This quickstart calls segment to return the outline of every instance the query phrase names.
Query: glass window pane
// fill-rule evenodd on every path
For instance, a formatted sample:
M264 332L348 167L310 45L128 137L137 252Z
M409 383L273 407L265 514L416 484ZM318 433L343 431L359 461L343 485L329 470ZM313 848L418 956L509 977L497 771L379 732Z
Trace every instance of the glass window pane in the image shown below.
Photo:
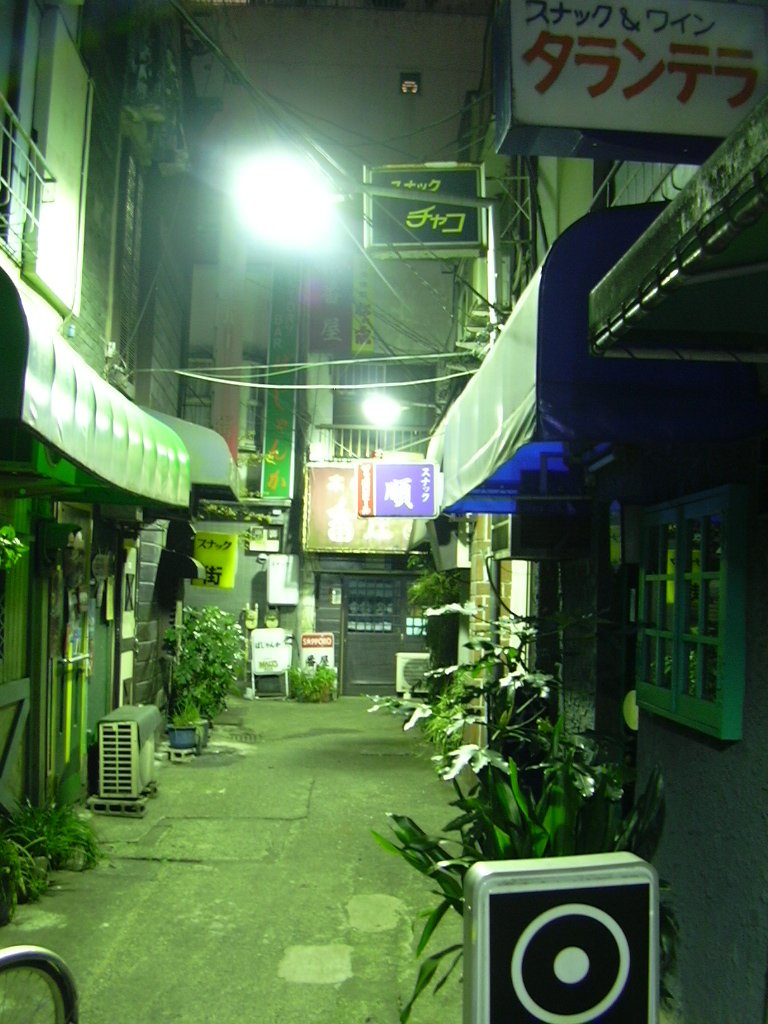
M712 515L706 521L705 540L703 554L703 569L707 572L719 572L722 550L722 518L718 515Z
M646 625L653 628L661 628L660 619L660 601L659 603L660 590L659 583L651 582L645 584L644 599L643 620Z
M717 698L718 684L718 648L716 647L707 645L702 647L701 655L702 657L702 689L701 696L705 701L714 702Z
M665 689L671 689L672 685L673 657L673 645L671 640L662 640L661 645L662 657L660 669L661 669L658 681L658 685Z
M657 672L657 637L645 635L642 640L641 657L641 680L653 685L658 685Z
M655 523L647 529L646 538L645 566L648 573L659 573L660 558L659 551L660 546L659 541L659 532L660 528Z
M720 594L721 588L719 579L705 581L704 586L705 613L704 626L704 631L706 635L715 636L719 635L720 611Z
M698 657L699 649L697 644L686 644L684 648L684 665L685 669L684 692L689 696L696 697L698 690Z
M686 581L684 589L685 615L685 622L684 631L687 633L698 633L700 626L700 607L701 585L700 578L695 577Z
M677 553L677 527L675 523L667 523L662 526L662 549L660 553L662 559L662 563L659 568L661 572L673 577L675 572L676 559Z
M687 542L685 556L685 572L688 573L700 574L701 570L702 522L700 519L692 519L687 521Z

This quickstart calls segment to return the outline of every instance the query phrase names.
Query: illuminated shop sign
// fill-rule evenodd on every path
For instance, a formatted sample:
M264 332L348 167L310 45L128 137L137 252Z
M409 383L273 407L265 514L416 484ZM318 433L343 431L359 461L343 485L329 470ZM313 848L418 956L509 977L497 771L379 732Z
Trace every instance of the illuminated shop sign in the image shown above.
M569 4L547 0L525 0L507 5L497 24L497 106L500 113L496 146L507 152L548 152L554 155L598 155L611 137L592 136L587 150L582 150L567 131L637 133L670 137L720 139L728 135L768 90L767 11L762 7L705 0ZM686 142L680 142L681 158L686 155Z

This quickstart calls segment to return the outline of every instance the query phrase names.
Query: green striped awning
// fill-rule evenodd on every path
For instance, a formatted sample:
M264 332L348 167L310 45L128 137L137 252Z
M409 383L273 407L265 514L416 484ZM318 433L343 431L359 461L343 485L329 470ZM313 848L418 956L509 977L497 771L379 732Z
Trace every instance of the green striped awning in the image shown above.
M101 378L57 332L44 302L23 301L12 279L0 270L0 348L4 360L0 377L0 469L6 490L9 484L21 494L54 493L60 488L70 497L95 502L187 508L190 500L190 458L184 443L170 427L149 415Z

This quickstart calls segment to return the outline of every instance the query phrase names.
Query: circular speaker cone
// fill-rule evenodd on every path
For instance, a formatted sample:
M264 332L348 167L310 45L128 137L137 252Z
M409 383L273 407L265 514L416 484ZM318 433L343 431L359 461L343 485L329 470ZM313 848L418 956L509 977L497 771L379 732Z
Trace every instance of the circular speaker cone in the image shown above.
M543 1024L588 1024L611 1008L621 996L629 976L630 954L627 938L619 924L606 912L589 904L569 903L550 908L533 919L519 937L512 955L511 972L514 991L521 1004Z

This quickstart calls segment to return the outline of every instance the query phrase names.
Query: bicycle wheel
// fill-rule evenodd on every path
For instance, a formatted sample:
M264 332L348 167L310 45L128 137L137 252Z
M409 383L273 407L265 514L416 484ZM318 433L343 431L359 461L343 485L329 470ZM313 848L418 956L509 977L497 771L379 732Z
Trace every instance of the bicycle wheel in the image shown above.
M15 946L0 950L0 1024L78 1024L77 995L74 980L64 961L54 953L41 947L29 946Z

